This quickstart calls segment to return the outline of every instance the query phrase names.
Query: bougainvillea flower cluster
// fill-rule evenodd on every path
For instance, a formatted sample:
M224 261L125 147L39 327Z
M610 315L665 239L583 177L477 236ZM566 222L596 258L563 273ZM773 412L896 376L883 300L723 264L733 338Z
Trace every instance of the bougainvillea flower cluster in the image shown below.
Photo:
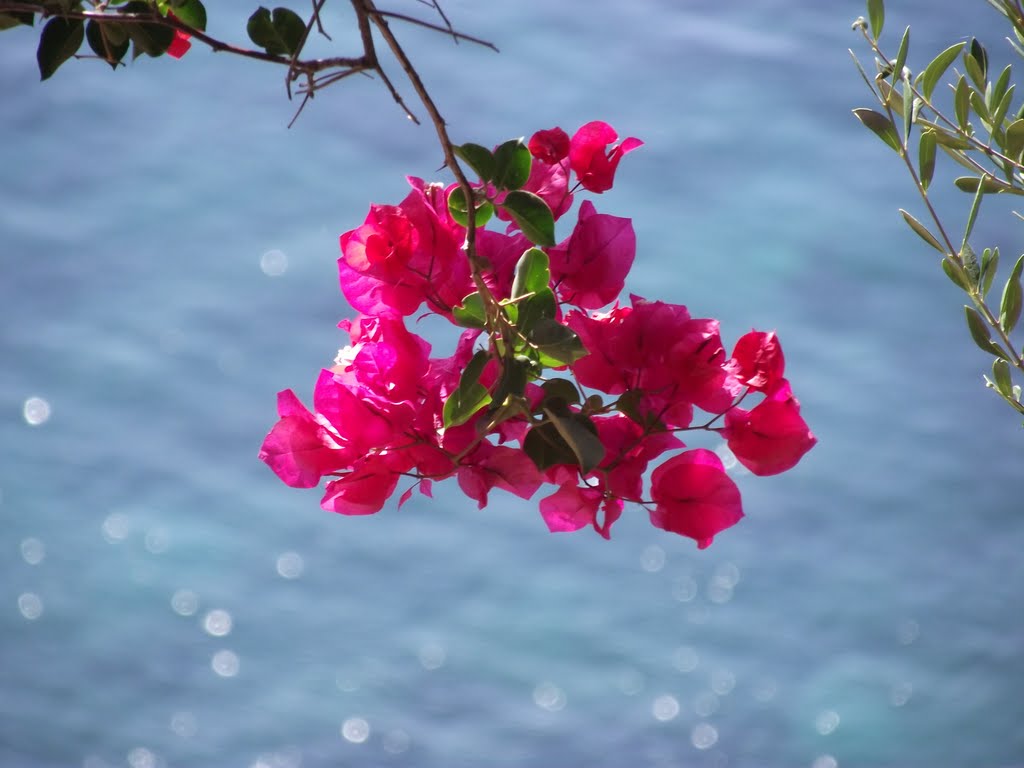
M546 486L538 508L550 531L573 531L590 526L606 538L628 503L646 509L654 526L694 539L701 549L743 516L740 494L717 452L685 444L689 432L715 433L753 475L774 475L793 467L815 443L787 379L781 343L773 332L750 331L727 352L716 320L692 317L685 306L631 296L625 304L619 299L637 251L631 219L598 212L591 200L581 202L568 237L555 241L555 223L572 209L579 189L598 194L611 188L620 159L643 143L633 137L620 141L611 125L592 121L570 136L559 128L539 131L526 143L515 139L492 150L470 143L455 150L480 179L468 189L408 179L412 190L398 205L373 205L362 225L340 236L339 287L359 316L339 323L349 342L318 376L310 411L290 389L278 394L278 421L264 441L259 457L288 485L307 489L327 480L322 507L346 515L374 514L404 485L398 507L417 489L429 497L434 482L452 478L482 509L496 488L528 500ZM460 330L449 357L433 357L430 344L407 328L407 317L419 313L441 315ZM504 231L483 228L495 213Z

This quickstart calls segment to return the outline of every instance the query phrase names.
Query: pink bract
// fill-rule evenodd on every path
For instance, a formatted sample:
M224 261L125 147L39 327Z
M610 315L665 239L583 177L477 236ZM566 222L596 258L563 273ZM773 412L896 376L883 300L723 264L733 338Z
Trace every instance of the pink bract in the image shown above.
M652 524L662 529L693 538L701 549L708 547L715 535L737 523L743 516L739 490L725 472L721 460L712 452L705 449L696 449L677 455L654 470L651 480L651 496L657 507L650 513Z
M634 261L636 249L636 237L630 219L597 213L591 201L585 201L581 207L577 224L567 241L549 250L550 266L553 281L557 284L562 301L586 309L597 309L605 306L617 298L624 286L625 279Z
M788 381L781 379L762 402L749 411L741 408L734 408L725 415L725 427L722 432L738 461L755 475L764 476L778 474L791 468L818 442L800 415L799 403L793 395Z
M606 191L612 187L617 166L624 155L643 145L641 140L631 137L626 139L620 144L609 146L618 139L618 134L609 124L599 121L594 121L582 126L573 136L570 143L569 157L570 165L576 175L581 186L592 192L599 193Z
M549 164L557 164L567 157L570 149L570 139L567 133L559 127L538 131L529 139L528 147L534 158Z

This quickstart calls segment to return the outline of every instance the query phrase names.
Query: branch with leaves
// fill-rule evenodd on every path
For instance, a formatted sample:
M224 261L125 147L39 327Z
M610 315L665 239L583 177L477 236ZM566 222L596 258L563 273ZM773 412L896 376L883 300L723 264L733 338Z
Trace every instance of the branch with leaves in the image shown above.
M884 0L867 0L868 15L853 22L874 55L876 74L871 78L851 50L851 56L880 109L860 108L853 110L855 116L901 158L925 207L929 226L904 209L899 210L910 229L942 255L941 266L951 281L965 292L970 301L964 308L968 331L978 347L993 357L992 375L984 380L1019 414L1024 414L1020 385L1013 382L1024 374L1024 358L1015 339L1022 310L1022 275L1024 254L1016 260L1004 283L998 307L990 303L990 294L998 273L1000 258L999 247L982 248L980 260L970 242L986 196L1003 194L1024 195L1024 105L1013 111L1014 86L1011 66L1007 66L991 81L987 51L979 41L959 42L942 51L916 75L907 67L911 27L905 29L894 59L884 53L879 42L885 19ZM939 151L969 172L953 180L956 188L972 196L961 237L953 238L950 225L942 220L929 196ZM1024 57L1024 10L1018 0L988 0L1009 22L1017 42L1010 41L1017 53ZM943 92L935 90L959 58L964 72L955 71L947 86L948 104L939 103Z

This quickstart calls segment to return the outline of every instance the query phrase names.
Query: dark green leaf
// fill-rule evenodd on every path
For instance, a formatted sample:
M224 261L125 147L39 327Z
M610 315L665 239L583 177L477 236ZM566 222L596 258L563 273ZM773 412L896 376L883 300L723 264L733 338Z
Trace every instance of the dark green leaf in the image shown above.
M551 211L547 204L538 196L530 192L515 190L507 194L501 206L510 214L525 236L532 242L541 246L551 246L555 244L554 231L554 219Z
M631 389L620 395L615 404L616 409L638 424L646 428L648 424L639 410L639 406L645 394L643 390L639 389Z
M74 19L52 18L47 23L42 31L37 51L37 61L42 80L46 80L54 74L60 66L78 51L84 39L84 26L81 20Z
M598 466L605 456L605 448L598 435L596 427L587 417L577 413L565 412L559 415L554 408L545 407L544 412L559 434L572 451L582 474L586 475Z
M511 298L515 299L547 289L551 280L548 255L541 250L534 247L524 252L516 264L511 294Z
M532 160L529 150L521 138L502 143L494 152L494 172L493 179L494 183L499 189L508 190L519 190L529 178Z
M488 351L480 350L474 356L463 372L459 385L454 392L450 394L443 407L443 423L445 428L458 426L468 421L474 414L491 401L491 396L487 389L479 382L479 378L490 357Z
M934 174L936 150L936 139L935 132L931 130L922 131L919 141L919 174L921 183L924 189L928 189Z
M895 127L889 118L879 112L866 108L858 108L851 111L867 127L871 130L889 146L897 152L901 152L901 143Z
M518 331L525 336L526 340L521 348L527 350L530 346L529 340L534 329L541 321L553 320L557 313L557 302L554 292L546 287L540 290L510 306L518 310L515 323ZM555 363L547 362L544 365L552 365Z
M174 3L173 12L175 16L182 22L195 29L202 31L206 31L207 21L206 9L200 0L185 0L181 2Z
M534 377L536 366L530 358L518 354L510 360L504 359L502 373L495 390L492 402L497 406L503 405L509 397L521 399L525 396L525 392L528 381Z
M941 253L946 253L946 250L925 226L909 213L903 209L899 209L899 211L910 228L926 242Z
M978 89L985 91L987 84L988 58L987 52L982 44L976 38L972 38L970 46L970 51L964 55L965 66L968 72Z
M455 154L469 165L483 182L492 181L494 174L495 161L492 152L479 144L467 143L462 145L453 147Z
M486 316L482 298L479 292L475 292L464 298L461 306L453 307L452 312L455 323L462 327L484 329L486 325Z
M297 14L289 9L280 7L274 9L273 14L266 8L261 6L249 17L247 29L250 39L257 45L261 46L269 55L293 55L300 45L305 34L305 24Z
M562 400L565 404L578 404L580 401L580 395L578 389L570 380L561 378L554 378L547 381L542 384L545 402L554 399Z
M549 421L533 427L526 434L523 445L523 449L539 470L543 471L560 464L573 465L577 464L577 456L552 423Z
M532 349L539 353L539 362L543 365L549 367L558 367L571 364L587 355L588 351L574 331L552 318L540 318L527 333L527 337Z
M938 82L956 57L965 46L965 42L960 42L948 48L937 56L925 69L920 77L921 85L921 90L926 99L930 99Z
M449 195L448 202L449 213L456 222L463 226L468 226L469 216L464 190L460 187L454 187ZM477 201L474 211L476 226L483 227L490 219L494 211L493 205L485 200Z
M33 26L35 18L33 12L23 11L25 12L8 11L10 12L0 13L0 31L22 25Z
M294 55L302 44L306 31L306 24L298 14L286 7L276 7L273 12L273 25L278 37L282 42L288 55Z
M884 24L885 13L883 0L867 0L867 10L870 27L873 38L877 41L881 34Z
M999 325L1007 335L1013 332L1020 318L1022 306L1021 270L1024 265L1024 256L1022 255L1015 265L1005 285L1000 306Z
M137 57L144 53L152 57L163 55L174 40L174 30L159 23L131 23L124 25L129 37L134 45L133 57ZM154 10L150 5L142 0L135 0L117 8L119 13L147 16L153 16Z
M119 24L103 23L102 25L94 20L90 20L86 25L86 39L94 53L109 64L115 69L128 51L129 45L127 34ZM112 38L120 32L120 42L115 42Z

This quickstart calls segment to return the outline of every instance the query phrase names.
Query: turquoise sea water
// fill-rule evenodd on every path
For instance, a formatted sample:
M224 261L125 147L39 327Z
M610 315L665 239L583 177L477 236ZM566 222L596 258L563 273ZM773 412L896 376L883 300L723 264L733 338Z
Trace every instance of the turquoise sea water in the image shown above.
M255 458L280 388L293 387L308 401L316 374L343 341L334 323L349 313L336 287L337 234L362 222L368 203L400 200L407 172L433 179L441 158L431 131L408 123L377 82L357 79L317 96L292 130L279 71L193 49L181 62L141 60L116 75L97 63L73 62L46 83L37 83L33 30L3 32L0 57L0 766L63 767L606 767L1005 768L1024 765L1021 426L980 384L986 362L962 329L960 296L895 212L917 204L897 161L849 115L869 101L847 53L860 3L765 0L478 4L464 1L445 5L457 26L498 43L501 55L402 29L456 139L492 143L541 128L603 119L648 143L622 163L615 190L597 201L599 210L633 217L641 250L627 289L721 318L729 342L752 326L779 330L793 383L820 444L792 473L770 479L737 474L748 517L704 551L627 513L609 543L590 533L550 536L533 504L496 492L481 512L451 487L365 519L321 512L318 493L287 489ZM982 0L949 4L943 19L926 0L890 1L891 48L910 21L917 63L969 32L984 36L999 59L1002 30ZM1018 252L1010 216L985 224L980 238ZM210 9L225 37L242 29L248 5ZM341 48L351 37L341 12L327 20ZM953 214L964 201L947 194L938 202Z

